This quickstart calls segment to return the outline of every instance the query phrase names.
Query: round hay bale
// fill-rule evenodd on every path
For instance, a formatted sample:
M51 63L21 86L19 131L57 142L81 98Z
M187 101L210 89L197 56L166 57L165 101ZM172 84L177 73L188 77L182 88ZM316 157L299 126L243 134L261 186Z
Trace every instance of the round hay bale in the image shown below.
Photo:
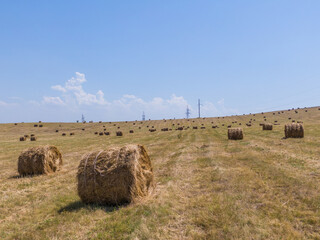
M298 123L292 123L290 124L286 124L285 127L285 138L303 138L304 136L304 129L302 124Z
M99 132L99 136L103 136L105 134L103 132Z
M243 138L243 132L242 128L229 128L228 131L228 139L231 140L242 140Z
M96 135L99 133L97 132L93 133Z
M26 137L20 137L20 141L25 141L26 139Z
M29 135L27 134L23 136L26 138L29 138Z
M76 134L72 132L71 134L70 132L70 136L72 136Z
M193 129L198 129L198 127L197 126L193 126Z
M117 131L116 134L116 136L123 136L123 133L121 131Z
M132 130L130 130L129 133L134 133L134 131Z
M66 136L66 133L62 133L62 136Z
M34 136L33 135L30 139L30 141L36 141L38 139Z
M38 127L38 125L36 124L34 124L34 127Z
M55 132L59 132L59 130L55 130Z
M78 169L77 177L78 183L78 194L84 203L90 203L114 205L133 202L146 196L154 189L154 182L153 171L150 159L144 147L140 145L128 145L123 147L116 147L101 151L96 151L85 155L81 160Z
M263 130L272 130L273 129L273 125L268 123L266 123L262 125Z
M47 145L48 146L42 146L34 147L24 150L20 155L18 159L18 171L20 175L46 174L54 172L60 169L63 162L62 160L62 156L59 150L55 146L51 146Z
M104 132L105 135L110 135L110 132Z
M43 127L42 123L41 125L40 123L39 127Z
M207 127L202 126L201 129L205 129Z

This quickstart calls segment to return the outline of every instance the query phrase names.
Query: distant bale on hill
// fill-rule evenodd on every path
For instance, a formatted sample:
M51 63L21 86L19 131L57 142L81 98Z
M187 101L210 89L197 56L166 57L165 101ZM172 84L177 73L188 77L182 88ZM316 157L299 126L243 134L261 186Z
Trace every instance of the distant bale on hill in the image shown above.
M304 136L304 129L302 124L298 123L292 123L290 124L286 124L285 127L285 138L303 138Z
M228 139L231 140L242 140L243 138L243 132L242 128L229 128L228 131Z
M123 133L121 131L117 131L116 134L116 136L123 136Z
M54 146L40 146L36 147L33 147L26 150L21 153L18 159L18 171L20 175L46 174L54 172L60 169L62 165L63 161L62 160L62 156L59 150Z
M36 136L32 136L30 139L30 141L36 141L37 140Z
M273 125L268 123L266 123L262 125L263 130L272 130L273 129Z
M81 199L85 203L90 203L116 205L126 203L134 202L148 195L154 187L154 180L153 171L150 159L144 147L140 145L126 145L128 146L112 148L102 151L98 151L92 152L84 156L81 160L78 169L77 177L78 183L78 193Z

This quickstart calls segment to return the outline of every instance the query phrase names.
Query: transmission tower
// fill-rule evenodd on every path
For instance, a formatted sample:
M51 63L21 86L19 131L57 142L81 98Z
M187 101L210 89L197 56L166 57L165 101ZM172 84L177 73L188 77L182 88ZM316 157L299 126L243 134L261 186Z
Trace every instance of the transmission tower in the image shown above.
M186 117L188 120L191 113L189 107L187 106L186 113Z
M198 116L200 119L200 110L201 106L200 99L198 99Z
M142 117L142 121L145 121L145 113L143 111Z
M85 123L85 118L83 114L82 115L82 119L81 117L83 123L84 121Z

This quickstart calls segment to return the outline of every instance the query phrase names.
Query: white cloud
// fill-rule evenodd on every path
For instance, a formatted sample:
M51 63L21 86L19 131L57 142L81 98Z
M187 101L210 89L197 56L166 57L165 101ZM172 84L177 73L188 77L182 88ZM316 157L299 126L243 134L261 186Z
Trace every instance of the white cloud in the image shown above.
M44 96L43 98L43 102L46 104L62 105L66 104L61 100L61 98L59 97L52 97Z
M54 91L55 90L63 92L67 92L65 91L67 90L60 85L56 85L51 87Z
M41 103L36 103L42 105L51 104L63 106L66 111L77 113L77 114L86 113L92 116L100 116L99 119L120 120L140 119L143 110L146 114L147 118L157 119L166 118L184 118L187 106L188 106L191 111L191 117L197 117L198 115L197 110L193 110L192 106L184 97L173 94L168 98L155 97L149 100L145 100L137 96L130 94L125 94L119 99L107 101L102 90L98 90L95 94L86 92L83 87L83 84L87 82L85 74L76 72L74 77L66 81L64 85L57 85L50 87L54 90L58 91L61 95L57 96L44 96ZM237 110L226 108L223 98L215 104L211 102L204 102L201 108L201 116L206 116L206 117L230 114L236 114Z
M104 93L100 90L95 94L91 94L84 91L82 84L86 82L85 74L77 72L76 71L76 76L71 78L72 79L67 80L64 87L60 85L56 85L51 87L54 91L55 90L59 91L63 93L65 98L68 99L72 98L74 95L77 104L80 105L89 105L96 104L103 105L107 104L107 103L104 98Z

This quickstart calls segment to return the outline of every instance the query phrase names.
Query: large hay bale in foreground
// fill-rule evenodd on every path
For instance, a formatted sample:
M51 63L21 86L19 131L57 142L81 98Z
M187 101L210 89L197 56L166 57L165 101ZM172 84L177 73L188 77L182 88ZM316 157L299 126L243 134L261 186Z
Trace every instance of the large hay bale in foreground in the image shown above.
M242 140L243 138L243 132L242 128L229 128L228 131L228 139L231 140Z
M92 152L84 156L80 162L77 175L78 185L78 193L82 201L86 203L109 204L114 205L133 202L143 197L147 196L154 186L154 182L153 171L150 159L144 147L140 145L128 145L123 147L117 147L102 151L98 151Z
M273 129L273 125L268 123L266 123L262 125L264 131L265 130L272 130Z
M62 160L62 156L59 150L55 146L51 146L47 145L48 146L43 146L33 147L26 150L21 153L18 160L18 171L20 175L46 174L54 172L60 169L63 162Z
M285 127L285 137L288 138L303 138L304 136L304 129L302 124L298 123L293 123L289 124L286 124Z

